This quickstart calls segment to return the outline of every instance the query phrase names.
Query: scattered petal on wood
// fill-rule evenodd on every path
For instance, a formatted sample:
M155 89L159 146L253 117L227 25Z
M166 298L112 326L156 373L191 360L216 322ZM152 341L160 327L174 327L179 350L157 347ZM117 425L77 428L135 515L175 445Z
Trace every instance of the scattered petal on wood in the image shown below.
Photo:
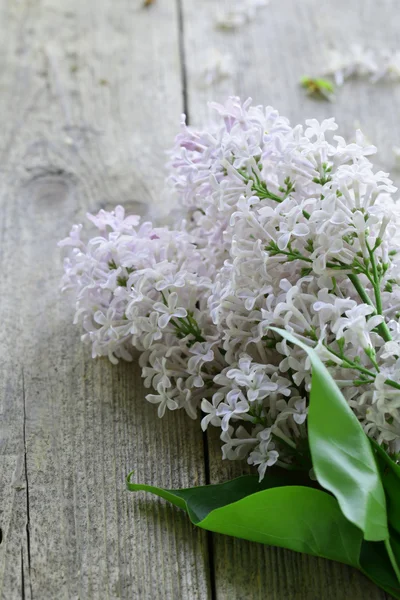
M203 82L207 87L215 84L224 79L230 78L234 73L234 64L232 55L228 53L222 53L217 50L213 50L209 57L208 61L206 63L202 73L202 78Z
M354 78L367 78L372 83L376 83L383 80L396 81L400 81L400 51L391 51L387 49L382 49L379 51L374 51L357 44L352 44L346 52L334 50L330 53L330 57L327 66L323 71L323 75L333 77L337 86L341 86L347 79Z
M269 0L247 0L228 9L219 10L215 19L215 23L217 28L225 30L231 30L236 29L255 19L257 10L259 8L265 7L269 4Z
M376 83L379 81L384 80L395 81L400 82L400 51L391 52L386 50L387 51L382 52L380 65L378 69L375 74L371 78L371 82Z
M400 167L400 147L398 146L393 146L392 150L396 161L396 166L399 167Z

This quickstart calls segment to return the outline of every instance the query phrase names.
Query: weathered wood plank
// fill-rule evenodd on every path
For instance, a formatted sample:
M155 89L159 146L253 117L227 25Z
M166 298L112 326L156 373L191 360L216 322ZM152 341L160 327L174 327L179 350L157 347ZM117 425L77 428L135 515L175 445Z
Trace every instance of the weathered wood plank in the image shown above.
M9 598L22 597L24 574L26 582L29 565L27 518L27 492L25 468L25 413L23 376L15 343L19 318L15 313L15 306L21 298L22 289L16 289L13 294L5 298L1 293L1 307L0 348L1 359L0 365L0 477L0 581L6 590L11 590ZM11 281L15 275L11 269L11 264L5 264L1 261L3 285ZM5 256L15 250L4 239L4 221L3 223L0 244ZM29 590L25 589L25 597L30 599ZM8 222L5 226L10 228L15 226Z
M1 104L0 111L2 127L0 176L1 202L1 364L0 523L4 538L0 546L0 598L66 599L135 598L206 598L210 595L205 533L192 528L185 516L162 502L125 492L125 475L134 468L139 480L177 487L204 482L203 445L199 427L183 415L172 414L160 422L153 407L145 402L138 366L126 364L113 367L106 361L92 361L89 349L80 347L79 332L71 327L72 312L67 302L58 295L61 261L55 242L66 234L71 223L81 221L86 211L120 204L143 213L157 197L163 178L164 151L174 135L182 106L177 10L173 2L157 0L157 11L143 9L140 2L101 0L61 2L57 0L12 3L1 0L0 9L3 34L0 41Z
M319 75L331 46L346 50L354 43L375 47L397 48L400 19L397 3L393 0L377 2L366 0L361 3L349 3L344 0L287 0L280 2L272 0L269 6L259 10L255 21L233 32L216 31L214 24L215 10L234 4L228 0L222 2L187 0L182 2L184 12L184 33L188 86L188 101L191 124L203 124L207 116L206 102L210 100L223 101L230 94L253 98L255 103L272 105L294 122L314 117L320 119L335 116L339 122L341 135L352 138L356 128L361 126L371 141L379 146L378 165L387 171L395 167L392 146L399 144L400 126L396 111L400 98L400 85L382 85L374 87L365 82L351 82L339 90L336 103L320 102L308 98L298 84L301 75ZM216 594L218 600L273 599L310 600L316 598L332 599L347 598L376 600L384 598L384 594L355 571L338 564L214 535ZM235 67L234 77L205 88L200 75L211 49L232 55ZM210 445L211 482L221 481L242 473L243 466L221 463L219 438L211 434Z
M0 1L2 32L0 51L3 138L0 143L2 204L1 263L2 268L0 349L1 355L0 518L3 540L0 546L0 598L210 598L205 536L190 526L184 516L161 503L124 493L124 475L135 467L139 479L177 486L204 482L201 436L197 425L175 414L158 423L152 406L145 405L138 370L122 363L116 368L103 361L92 362L70 326L70 313L57 292L60 264L55 244L71 221L80 221L86 211L121 204L145 213L148 203L156 202L162 179L163 149L169 146L182 106L176 3L160 0L148 11L126 0L78 3L53 0L15 3ZM395 107L400 90L355 84L343 89L335 106L305 100L296 80L317 66L326 40L346 46L353 41L394 44L399 23L393 0L376 3L366 0L362 7L334 1L272 2L252 25L234 35L213 32L215 2L184 0L183 5L189 105L192 121L203 120L205 100L222 99L231 92L252 95L256 102L271 103L293 119L337 115L345 135L349 135L358 119L370 138L381 147L380 161L387 169L393 161L390 147L400 139ZM299 600L350 597L374 600L385 597L354 572L334 564L216 536L214 542L217 598L293 598ZM229 49L238 61L236 77L212 89L203 89L199 73L206 49L214 47ZM220 465L219 442L212 441L211 476L215 482L236 473L233 465Z

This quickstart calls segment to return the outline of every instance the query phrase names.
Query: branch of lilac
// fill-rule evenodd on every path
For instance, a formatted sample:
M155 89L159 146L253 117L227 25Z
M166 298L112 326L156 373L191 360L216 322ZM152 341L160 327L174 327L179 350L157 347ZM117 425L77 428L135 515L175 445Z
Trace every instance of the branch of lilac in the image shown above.
M168 410L184 409L193 419L202 411L201 428L215 426L221 429L222 453L224 459L244 460L257 467L260 479L273 464L289 469L307 467L307 416L311 378L311 363L303 351L270 330L271 325L288 331L318 352L367 434L396 460L400 449L400 261L400 207L391 195L396 191L387 173L374 171L370 158L376 151L357 130L355 141L348 143L338 135L335 120L309 120L293 127L271 107L253 106L234 97L222 105L211 103L215 124L200 130L187 127L184 119L170 155L167 189L177 208L173 227L143 222L136 216L126 216L122 206L87 217L98 230L95 238L81 237L82 225L74 226L69 237L60 243L66 250L62 288L71 294L76 307L75 323L84 328L83 341L91 345L93 357L107 356L112 362L132 359L133 349L139 350L144 383L151 390L146 399L157 406L160 418Z

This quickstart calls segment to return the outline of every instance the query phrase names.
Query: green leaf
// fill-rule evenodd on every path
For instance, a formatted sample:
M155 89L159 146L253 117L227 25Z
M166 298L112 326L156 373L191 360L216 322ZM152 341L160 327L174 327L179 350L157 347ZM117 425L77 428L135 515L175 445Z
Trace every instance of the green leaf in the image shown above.
M334 84L330 81L326 79L322 78L315 78L304 76L300 80L301 85L305 87L310 87L311 84L317 87L325 90L333 94L335 90Z
M375 452L383 486L386 493L387 507L388 516L390 525L400 534L400 466L393 461L391 459L382 447L378 445L375 441L371 439L370 442Z
M350 523L343 515L336 499L324 491L294 484L301 477L295 473L283 473L271 469L260 484L256 476L244 476L222 484L175 490L171 490L133 483L129 474L126 485L130 491L147 491L166 499L186 511L194 524L209 531L285 548L341 562L359 569L374 582L400 600L400 591L383 543L364 542L361 530ZM285 485L289 481L294 485Z
M259 484L255 476L243 476L223 484L206 486L181 490L171 490L134 484L128 475L127 487L132 491L144 490L165 498L187 511L192 522L196 525L207 530L253 541L287 548L293 550L342 562L357 567L362 541L362 533L344 517L335 498L323 491L304 486L292 485L279 486L292 477L288 474L269 475ZM260 485L268 488L257 492Z
M252 475L242 476L227 482L220 484L201 486L183 489L169 490L148 485L132 483L133 472L128 475L126 484L129 491L144 491L156 494L182 509L187 511L193 523L197 525L213 510L237 501L247 496L273 487L293 485L303 483L304 475L294 472L289 474L279 469L271 469L267 477L259 483L258 476Z
M268 490L251 495L237 502L212 511L199 525L204 529L262 543L281 547L342 562L357 567L363 534L344 517L336 500L325 492L311 488L298 486L285 486Z
M304 76L300 80L300 84L307 89L310 94L317 95L329 100L333 99L334 95L335 88L332 82L326 79L322 78L315 78Z
M226 483L185 489L171 490L132 482L132 472L127 479L127 488L131 491L147 491L166 499L187 512L192 522L203 529L289 549L343 562L359 569L375 583L400 600L400 590L396 582L396 577L388 557L384 544L380 542L364 542L361 530L350 523L343 515L336 499L324 491L301 485L304 474L271 469L261 483L256 476L242 476Z
M399 584L386 550L384 542L372 542L362 541L359 563L360 570L376 584L390 594L395 598L400 599L400 589Z
M392 549L398 564L400 564L400 535L396 530L392 530L391 533L391 538L390 538Z
M314 470L317 478L322 487L330 491L337 499L341 509L346 518L361 529L367 541L381 541L389 539L385 495L377 465L369 441L356 417L328 371L314 350L286 331L271 326L271 329L288 341L302 348L308 355L312 364L312 378L308 424L309 440Z

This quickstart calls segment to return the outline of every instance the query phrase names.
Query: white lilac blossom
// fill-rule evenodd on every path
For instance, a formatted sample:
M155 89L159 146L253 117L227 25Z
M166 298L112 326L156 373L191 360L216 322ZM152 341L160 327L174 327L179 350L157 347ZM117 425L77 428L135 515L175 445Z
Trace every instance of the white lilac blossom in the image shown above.
M142 352L141 360L146 387L153 387L158 393L148 395L148 401L159 404L159 416L163 414L166 408L184 408L192 417L196 417L196 408L205 395L202 386L208 388L215 369L225 364L217 348L213 350L216 343L214 336L216 332L207 310L207 299L211 287L211 283L193 237L186 232L153 227L151 223L139 224L139 217L125 217L123 207L118 207L112 213L101 211L97 216L87 215L98 228L100 233L85 244L80 238L81 227L73 227L70 236L59 244L72 249L64 264L63 289L74 293L76 300L75 323L81 323L85 332L82 339L91 344L93 357L106 356L114 363L120 358L131 360L134 348Z
M215 23L217 28L225 30L231 30L236 29L254 20L258 9L266 6L269 4L269 0L241 0L241 2L237 2L232 6L226 9L221 7L216 14Z
M336 85L341 86L348 78L367 78L373 83L383 80L396 81L400 80L400 51L382 50L378 52L361 46L356 43L349 48L347 52L341 52L334 50L331 52L327 67L324 71L324 75L331 76L334 78Z
M400 452L400 208L390 195L396 191L387 173L374 170L369 158L375 151L358 130L355 141L349 144L338 134L334 118L319 122L314 119L293 127L271 107L254 106L233 96L224 105L210 104L215 116L215 124L200 130L187 127L184 120L170 157L168 183L179 200L181 216L174 229L139 222L138 217L125 217L122 207L90 217L100 232L88 242L81 241L81 227L76 225L62 245L68 247L63 285L76 299L76 320L86 330L82 339L92 345L93 356L130 359L134 347L139 350L145 386L153 389L147 399L158 406L158 413L184 408L192 418L202 411L201 428L220 427L223 457L257 466L261 479L272 464L288 467L304 462L307 452L307 418L312 366L303 351L272 332L272 326L286 329L317 350L367 434L393 454Z

